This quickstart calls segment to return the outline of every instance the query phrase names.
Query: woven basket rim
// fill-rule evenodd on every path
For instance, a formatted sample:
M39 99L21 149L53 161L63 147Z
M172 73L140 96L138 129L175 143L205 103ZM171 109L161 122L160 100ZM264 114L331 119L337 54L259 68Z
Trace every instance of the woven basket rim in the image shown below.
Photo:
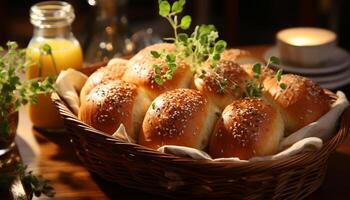
M320 156L328 154L336 149L343 141L347 135L350 129L350 125L346 122L350 120L350 106L344 111L340 119L339 128L338 133L324 143L321 149L317 150L304 152L285 158L274 160L251 162L245 162L239 163L227 161L198 160L191 158L177 156L172 154L162 153L156 150L145 147L141 145L122 141L92 127L79 120L78 118L61 98L58 94L54 92L51 97L57 108L61 116L64 120L74 124L87 133L91 134L95 134L95 136L102 137L107 141L114 143L117 145L122 145L137 152L142 152L142 154L149 156L155 159L165 159L169 162L173 162L177 164L183 164L187 165L190 164L194 166L199 165L211 165L215 168L239 168L244 167L247 172L251 168L254 172L259 169L264 170L267 168L280 169L292 168L298 166L302 163L309 163L312 161L311 157Z

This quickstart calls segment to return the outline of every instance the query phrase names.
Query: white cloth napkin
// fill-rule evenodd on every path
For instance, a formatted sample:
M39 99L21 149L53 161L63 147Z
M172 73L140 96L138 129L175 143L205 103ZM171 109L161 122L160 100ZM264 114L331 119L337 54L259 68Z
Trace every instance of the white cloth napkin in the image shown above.
M282 139L280 147L280 152L274 155L269 156L255 157L248 160L241 160L238 158L226 158L212 159L206 152L188 147L172 145L165 145L159 148L158 151L173 154L182 157L188 157L200 160L211 160L217 162L225 162L229 161L239 163L275 160L291 156L301 152L320 149L323 145L323 141L327 140L335 133L339 118L343 111L348 107L349 103L344 93L340 91L336 92L337 100L333 103L330 111L328 112L317 121L312 123ZM75 114L77 114L79 109L79 92L88 78L82 73L72 69L69 69L61 72L56 82L58 93L68 104L72 109ZM128 135L123 124L120 125L120 126L112 136L122 140L126 142L135 143Z
M80 103L79 94L81 89L86 81L88 77L84 74L78 71L69 68L69 69L61 71L57 79L56 80L56 84L57 92L61 98L65 100L72 110L74 114L78 115Z

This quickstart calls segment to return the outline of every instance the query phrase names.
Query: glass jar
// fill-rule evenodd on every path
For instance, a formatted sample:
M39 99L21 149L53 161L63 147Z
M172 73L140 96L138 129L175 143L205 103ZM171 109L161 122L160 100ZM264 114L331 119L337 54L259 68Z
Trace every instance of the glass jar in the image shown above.
M59 71L69 68L73 68L77 69L82 67L83 59L82 51L79 43L72 33L71 30L71 25L75 17L73 8L69 3L58 1L48 1L36 4L30 8L30 20L34 27L34 34L27 48L26 58L31 64L27 71L27 78L30 79L49 76L54 76L58 75ZM63 126L63 122L50 98L50 95L39 94L37 104L29 106L29 114L34 126L40 128L48 130L53 129L61 129ZM50 44L52 55L43 54L42 48L44 44Z

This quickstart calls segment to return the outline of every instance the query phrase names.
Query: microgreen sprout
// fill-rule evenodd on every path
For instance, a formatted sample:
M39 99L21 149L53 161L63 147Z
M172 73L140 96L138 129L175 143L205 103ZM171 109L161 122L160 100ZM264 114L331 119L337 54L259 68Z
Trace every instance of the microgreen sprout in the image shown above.
M246 82L244 93L241 95L247 97L260 97L262 93L263 87L263 86L259 81L261 74L261 65L260 63L256 63L255 65L254 63L252 70L254 74L253 75L253 79Z
M186 0L181 0L175 1L172 5L166 0L159 0L159 15L165 18L169 22L173 29L174 33L174 38L165 38L165 40L172 41L175 45L176 48L174 53L170 54L163 52L155 51L151 51L152 56L157 59L161 59L168 64L168 70L164 73L160 70L160 66L154 67L156 75L154 79L157 84L162 85L166 80L171 80L177 69L176 62L177 57L174 55L178 55L179 59L184 61L189 64L193 73L197 73L201 72L202 64L208 61L214 68L220 59L220 54L225 50L227 43L222 40L218 40L218 33L213 25L206 25L196 26L193 33L190 35L178 32L179 29L186 30L190 28L192 19L189 15L186 15L179 20L178 14L182 13Z
M281 81L282 76L283 72L283 70L282 69L278 69L275 75L276 80L277 79L279 86L282 90L286 89L286 84L282 82ZM269 65L273 65L276 66L280 65L281 62L279 58L274 56L271 56L269 59L267 64L266 67L269 67Z

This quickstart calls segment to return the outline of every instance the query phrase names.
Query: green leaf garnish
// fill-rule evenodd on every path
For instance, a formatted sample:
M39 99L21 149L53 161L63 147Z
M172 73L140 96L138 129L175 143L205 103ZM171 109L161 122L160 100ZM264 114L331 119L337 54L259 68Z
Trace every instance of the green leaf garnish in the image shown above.
M189 15L187 15L185 16L181 19L180 27L184 30L187 30L190 26L192 21L191 17Z
M177 1L175 1L172 6L172 7L171 11L176 14L179 13L181 13L183 9L183 4L182 6L181 2Z
M52 54L52 51L51 46L45 43L45 44L42 45L40 49L43 54L44 55L48 55Z
M176 58L175 54L170 54L166 55L166 62L169 63L174 63L176 59Z
M257 63L253 65L253 69L252 69L254 73L254 79L258 79L257 80L260 78L261 72L261 64L259 63Z
M280 65L280 63L281 63L279 58L274 56L271 56L269 60L269 64L270 63L274 65Z
M162 17L167 17L165 16L169 15L171 8L169 2L165 1L160 1L159 4L159 15L164 16Z
M185 5L186 1L187 0L179 0L180 5L183 6Z
M253 69L252 69L255 74L260 75L261 73L261 64L259 63L257 63L253 65Z
M178 42L181 42L186 43L188 40L188 35L185 33L179 33L178 36Z
M164 81L162 77L158 74L156 74L154 79L155 81L158 85L163 85Z
M151 55L155 58L159 58L161 55L159 52L155 51L151 51Z
M286 84L284 83L280 83L279 85L281 89L284 89L282 90L286 89Z
M224 51L227 45L228 44L224 41L222 40L218 40L220 41L217 41L214 47L215 52L220 54L221 53Z
M215 61L219 61L221 57L219 53L216 53L212 55L212 59Z

